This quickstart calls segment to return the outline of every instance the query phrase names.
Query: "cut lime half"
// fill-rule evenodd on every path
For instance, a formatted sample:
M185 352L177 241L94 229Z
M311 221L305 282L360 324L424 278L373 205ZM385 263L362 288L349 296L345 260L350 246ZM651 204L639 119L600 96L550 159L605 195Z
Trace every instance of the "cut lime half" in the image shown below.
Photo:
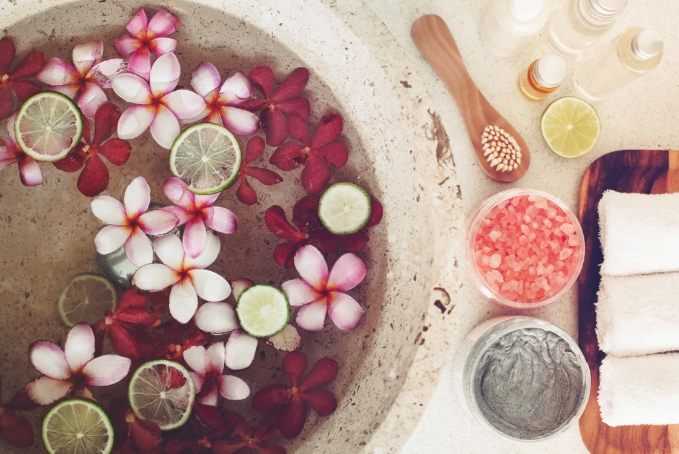
M74 398L60 402L49 411L43 420L42 427L42 437L45 448L50 454L107 454L111 452L114 441L114 430L109 418L103 409L97 404L88 400Z
M581 99L573 97L562 97L551 103L544 112L541 119L541 131L544 139L550 149L556 154L565 158L573 158L581 156L592 150L596 144L600 133L600 124L599 119L593 107Z
M22 105L17 114L14 126L17 143L27 155L38 161L57 161L62 159L79 143L82 133L83 123L80 111L71 99L62 94L54 92L44 92L35 95L30 98Z
M128 397L131 408L138 418L156 422L163 431L173 430L184 425L189 418L195 397L195 385L189 372L180 364L172 361L164 360L157 360L148 362L140 366L134 373L130 381L128 389Z
M273 336L283 330L289 322L290 314L290 307L286 294L274 286L259 284L248 288L239 297L236 308L237 315L241 326L247 333L254 337L261 338L267 338Z
M114 311L117 305L117 294L113 283L102 276L90 274L80 274L71 279L60 295L57 304L59 316L65 325L71 327L80 322L91 324L103 318L106 310Z
M186 182L190 191L197 194L210 194L218 192L228 187L238 174L241 163L241 153L239 145L232 133L223 126L211 123L202 123L190 127L181 134L173 143L170 154L170 168L172 173Z
M318 215L323 225L331 232L337 235L345 235L355 233L364 227L370 218L372 207L370 197L366 191L355 184L343 182L334 184L328 188L320 198Z

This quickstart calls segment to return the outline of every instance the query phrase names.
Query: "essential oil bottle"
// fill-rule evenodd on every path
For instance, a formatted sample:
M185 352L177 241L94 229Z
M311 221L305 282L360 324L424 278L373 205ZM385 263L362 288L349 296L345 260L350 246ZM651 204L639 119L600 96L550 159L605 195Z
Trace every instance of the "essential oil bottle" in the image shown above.
M528 99L534 101L538 101L543 99L558 88L565 77L567 68L564 59L558 55L554 54L550 54L534 61L529 65L528 69L521 74L519 78L519 87L523 95Z
M480 32L482 42L488 51L498 57L510 57L517 54L540 30L546 23L549 13L548 0L496 0L482 21Z

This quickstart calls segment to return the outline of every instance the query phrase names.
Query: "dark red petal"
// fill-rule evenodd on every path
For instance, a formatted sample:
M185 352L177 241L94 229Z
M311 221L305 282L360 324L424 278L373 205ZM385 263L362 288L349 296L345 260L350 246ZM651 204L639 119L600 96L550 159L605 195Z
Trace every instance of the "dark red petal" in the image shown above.
M128 435L128 424L125 417L131 412L127 397L118 396L111 398L108 408L107 413L113 425L115 434L114 441L116 447L120 446L127 437Z
M11 91L9 87L5 87L0 89L0 119L6 118L12 113L14 105L14 98Z
M260 137L256 136L251 138L248 142L246 146L246 151L242 164L243 167L257 159L262 155L265 148L265 141Z
M117 138L109 140L98 148L98 153L106 157L109 161L115 165L120 166L126 163L131 153L131 145L125 140Z
M0 438L3 438L10 446L21 448L33 445L34 437L32 424L25 418L17 416L13 412L6 410L0 411Z
M116 312L116 317L117 321L134 325L146 326L150 326L154 325L158 321L158 317L151 314L143 309L128 309L120 312Z
M109 179L109 172L106 166L97 154L92 154L88 160L86 160L85 166L78 179L77 186L81 193L88 197L93 197L104 191L108 185Z
M231 411L227 411L224 415L225 420L234 426L234 431L240 438L244 439L250 436L250 425L245 417L235 412Z
M332 167L337 168L343 167L347 163L348 159L349 151L343 143L339 142L333 142L314 151L315 154L322 156L325 161Z
M278 419L279 429L282 435L287 438L294 438L300 434L305 424L307 417L307 407L301 399L297 398L292 400L290 404L285 407L281 412Z
M316 149L336 140L341 133L343 128L343 121L341 116L337 114L326 114L320 119L312 140L312 148Z
M273 257L275 262L280 266L288 268L292 268L294 265L294 257L298 249L302 246L306 244L306 241L295 240L277 245L274 250Z
M305 98L299 97L286 101L277 103L276 108L281 111L287 115L297 115L305 120L309 117L310 111L310 102Z
M217 385L215 378L212 374L206 374L200 392L196 394L196 399L201 399L208 396L214 389Z
M278 431L278 427L277 418L274 414L265 418L259 422L256 433L255 433L253 438L258 444L265 443L272 440L277 437Z
M288 135L285 116L281 111L275 108L264 108L260 115L260 124L266 135L266 143L270 146L279 146L284 142Z
M116 311L116 313L129 309L145 309L149 298L149 294L140 290L136 289L129 289L120 297Z
M137 349L136 341L129 331L115 322L109 325L108 331L110 339L114 349L117 354L131 359L137 359L140 357L138 347Z
M15 57L16 50L14 44L8 38L4 38L0 40L0 76L8 73L9 68Z
M91 138L91 131L92 127L90 122L89 119L83 119L83 127L81 141L78 148L81 148L84 144L88 145L92 143Z
M296 115L290 115L287 119L286 126L289 133L291 137L303 143L304 146L308 147L310 144L310 136L309 127L305 120L303 120L300 116Z
M95 335L95 354L98 356L103 353L103 345L107 331L107 326L104 320L100 320L90 325Z
M95 132L93 139L90 143L95 149L106 139L110 137L116 130L121 113L120 109L112 103L106 103L99 108L95 114L94 124Z
M256 447L257 451L261 454L286 454L286 450L279 446L277 446L273 445L275 446L261 447Z
M237 190L236 194L239 201L247 205L254 205L257 201L257 197L256 193L253 189L248 182L246 177L243 175L240 179L240 184Z
M214 406L195 403L193 409L194 413L202 424L209 428L218 430L226 427L226 420L220 411Z
M170 389L175 389L183 387L186 382L186 377L176 368L173 367L169 369L170 373L170 377L168 385Z
M295 69L278 87L272 98L273 101L280 102L288 100L298 96L302 93L309 79L309 71L305 68L301 67Z
M149 298L152 311L156 314L162 314L165 310L169 308L169 291L160 291L158 292L151 292Z
M282 177L276 173L270 170L262 168L252 167L249 166L244 168L244 173L249 176L253 177L263 184L268 185L274 185L279 183L283 181Z
M131 439L139 450L145 453L158 452L162 443L161 429L159 428L158 424L152 421L142 420L136 417L132 417L134 418L129 424L129 431Z
M289 141L277 148L270 158L269 162L281 170L288 171L295 169L306 162L306 155L303 151L303 146L296 142Z
M273 89L274 81L274 74L271 68L267 66L259 66L252 69L249 74L249 78L255 87L257 89L268 98L270 97Z
M322 225L318 216L318 209L320 198L318 195L310 195L302 198L293 206L293 222L300 227L307 227L311 229L317 228Z
M73 150L64 158L58 161L53 162L53 165L58 169L65 172L75 172L81 169L85 162L83 155L81 152L82 148L82 143ZM83 128L87 130L87 127ZM84 122L85 124L88 122Z
M185 454L194 452L190 449L194 444L194 439L169 438L164 445L163 450L163 454Z
M290 402L290 398L289 387L278 384L274 384L259 390L254 396L252 402L252 406L255 410L265 412L273 412L279 410L285 406Z
M372 227L377 225L381 222L383 215L383 207L381 203L377 200L371 197L371 215L365 227Z
M10 71L8 73L11 80L18 80L16 79L35 76L43 67L44 59L44 55L38 51L32 51L19 63Z
M264 219L267 228L279 238L290 239L295 239L299 237L299 232L291 226L288 222L283 208L277 205L275 205L266 210Z
M334 412L337 407L337 402L335 397L329 390L319 390L317 391L309 391L301 393L301 398L312 407L315 412L322 416L328 415Z
M309 233L308 243L319 249L322 253L327 254L335 252L339 247L341 241L341 237L330 232L324 228L320 228L314 230Z
M17 390L11 400L6 404L4 408L12 410L31 411L36 409L40 406L32 401L24 387Z
M246 442L233 442L229 440L218 440L212 444L211 449L212 454L234 454L246 446Z
M301 175L301 181L302 185L307 192L311 194L316 194L322 191L326 186L330 177L330 172L324 163L318 158L312 155L308 160L306 165Z
M24 102L28 99L41 91L41 87L37 84L33 82L29 81L21 80L14 80L8 84L15 92L20 100Z
M326 357L319 360L302 382L298 388L302 391L310 390L328 383L336 378L338 371L338 362Z
M308 362L306 355L299 351L292 351L285 355L282 361L282 367L290 379L293 387L297 387L300 379L307 366Z
M245 101L238 105L238 108L250 111L255 112L261 109L266 103L266 99L251 99L246 101Z
M361 230L353 234L345 235L342 237L344 242L344 249L348 252L357 252L363 248L367 243L369 239L368 235L362 230Z

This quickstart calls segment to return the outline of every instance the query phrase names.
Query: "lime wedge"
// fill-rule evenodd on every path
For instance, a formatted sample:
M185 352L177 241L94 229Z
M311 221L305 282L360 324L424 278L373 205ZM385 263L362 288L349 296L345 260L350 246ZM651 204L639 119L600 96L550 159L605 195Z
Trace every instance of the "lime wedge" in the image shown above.
M189 418L195 397L195 385L191 376L187 370L178 363L166 360L154 360L141 365L133 374L128 389L128 397L131 408L138 418L156 422L164 432L183 426Z
M49 411L43 420L42 427L42 437L45 448L51 454L87 454L96 453L106 454L111 452L114 441L114 429L105 411L97 404L88 400L74 398L60 402Z
M355 233L364 227L370 218L372 208L370 197L366 191L353 183L335 183L327 189L321 197L319 203L319 217L323 225L331 232L337 235L343 235Z
M592 106L583 100L573 97L563 97L551 103L544 112L541 119L541 131L544 139L551 150L556 154L565 158L574 158L584 155L593 149L599 137L600 131L600 124L598 116Z
M103 318L105 310L114 311L117 305L117 296L115 288L112 282L102 276L90 274L82 274L74 277L66 286L59 297L57 305L59 315L64 324L71 327L80 322L91 324Z
M241 153L239 145L234 136L229 130L222 126L211 123L202 123L193 126L184 131L173 143L170 154L170 168L172 173L186 182L190 191L197 194L210 194L218 192L226 188L237 177L241 163Z
M53 92L44 92L35 95L27 100L18 111L14 126L17 143L27 155L38 161L57 161L62 159L79 143L82 133L83 123L80 111L71 99L59 93Z
M287 297L284 292L275 287L268 285L259 284L248 288L241 295L238 300L236 308L237 315L241 326L247 333L254 337L261 338L267 338L273 336L283 330L288 323L290 316L290 307Z

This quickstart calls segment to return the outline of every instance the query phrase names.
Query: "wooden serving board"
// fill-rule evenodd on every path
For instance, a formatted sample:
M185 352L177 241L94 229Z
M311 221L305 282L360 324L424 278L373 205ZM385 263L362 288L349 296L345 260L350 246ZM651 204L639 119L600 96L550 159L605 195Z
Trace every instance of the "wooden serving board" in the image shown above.
M579 345L590 367L592 387L586 408L579 421L581 436L588 450L594 454L618 454L641 453L646 454L679 453L679 425L654 426L648 425L611 427L602 422L597 398L599 383L599 367L605 354L599 350L595 329L596 325L595 304L600 281L599 266L603 260L599 234L597 206L604 191L611 189L619 192L656 194L679 192L679 150L621 150L604 155L592 163L585 173L580 187L579 204L579 217L584 233L586 244L584 265L578 281L579 321Z

